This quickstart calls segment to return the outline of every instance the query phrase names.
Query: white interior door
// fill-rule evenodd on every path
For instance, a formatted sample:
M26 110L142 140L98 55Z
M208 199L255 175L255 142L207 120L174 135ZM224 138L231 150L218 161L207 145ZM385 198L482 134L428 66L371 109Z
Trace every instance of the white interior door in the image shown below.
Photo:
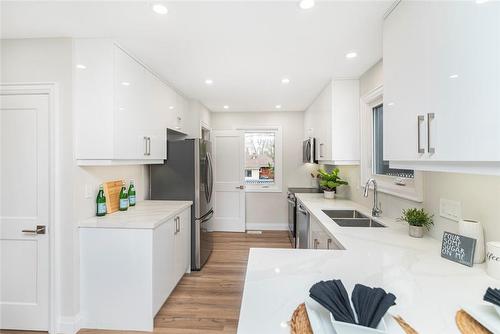
M242 131L230 130L213 132L215 176L214 188L215 200L214 218L212 228L215 231L245 232L245 201L244 178L244 136Z
M0 329L48 330L49 318L49 203L50 199L49 174L49 104L48 95L0 95L0 263ZM43 234L42 226L47 228Z

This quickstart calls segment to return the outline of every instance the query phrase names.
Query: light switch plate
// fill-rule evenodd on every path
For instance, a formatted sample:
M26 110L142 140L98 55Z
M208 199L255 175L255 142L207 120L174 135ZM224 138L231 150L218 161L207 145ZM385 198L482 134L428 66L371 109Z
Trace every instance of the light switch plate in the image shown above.
M461 202L442 198L440 200L440 216L457 222L461 220L462 218L461 206Z

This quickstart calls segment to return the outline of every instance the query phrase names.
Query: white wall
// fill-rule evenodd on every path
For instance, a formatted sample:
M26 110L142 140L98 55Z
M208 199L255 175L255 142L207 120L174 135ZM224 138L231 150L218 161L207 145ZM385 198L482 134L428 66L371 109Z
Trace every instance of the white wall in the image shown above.
M96 190L99 184L106 180L117 179L135 179L139 200L143 199L147 193L147 166L97 167L77 167L73 155L73 126L72 103L72 40L65 38L55 39L37 39L1 40L1 75L0 82L4 83L21 82L55 82L59 84L59 92L60 118L57 130L60 153L60 159L58 163L60 168L61 188L57 190L57 195L62 204L59 215L62 226L59 232L61 241L61 270L59 274L61 285L61 316L67 319L71 319L79 313L79 251L77 221L95 215L95 200ZM86 184L92 187L93 191L91 198L84 198Z
M462 202L462 214L464 218L480 220L484 225L487 240L500 240L500 216L497 211L500 204L500 176L487 176L451 173L424 172L424 203L418 203L381 193L379 197L385 215L396 217L400 215L402 209L410 207L422 207L434 215L435 225L430 234L437 239L441 239L443 231L457 232L457 223L448 219L439 216L439 209L440 197ZM360 170L358 166L346 166L341 168L342 174L350 181L350 185L342 190L342 194L369 207L374 203L371 192L369 198L364 198L360 186ZM383 65L381 60L360 77L360 97L379 85L383 84Z
M291 112L287 111L281 111L277 112L214 112L211 117L212 127L215 130L226 130L244 127L261 126L281 126L283 138L283 188L281 193L246 193L246 219L247 229L287 229L287 202L286 195L288 186L310 186L310 177L309 175L311 166L304 165L302 162L302 142L304 137L303 130L304 113L295 111Z

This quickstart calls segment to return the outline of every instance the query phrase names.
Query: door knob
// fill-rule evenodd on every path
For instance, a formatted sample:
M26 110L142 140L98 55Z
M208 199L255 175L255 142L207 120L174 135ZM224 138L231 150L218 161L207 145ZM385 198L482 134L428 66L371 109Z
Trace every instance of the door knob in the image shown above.
M243 185L239 185L241 186L237 186L236 189L238 189L242 190L246 187Z
M37 225L35 230L22 230L23 233L38 234L45 234L46 232L46 226L44 225Z

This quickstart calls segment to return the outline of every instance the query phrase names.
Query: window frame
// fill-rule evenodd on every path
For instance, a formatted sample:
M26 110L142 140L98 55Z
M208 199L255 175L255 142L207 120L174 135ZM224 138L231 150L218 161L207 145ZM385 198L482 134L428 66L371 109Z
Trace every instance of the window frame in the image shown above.
M359 187L363 188L366 182L369 178L373 178L377 181L378 187L378 191L398 197L417 202L423 202L423 173L419 171L414 170L414 178L405 178L385 175L375 174L374 164L373 121L373 109L383 103L383 86L379 86L360 98L360 133L361 137L360 181ZM398 185L398 181L404 181L404 186Z
M274 173L275 181L272 185L260 184L249 184L245 183L245 191L249 193L256 192L270 192L275 193L282 192L283 178L282 151L282 126L254 126L252 127L246 127L236 129L243 131L243 136L247 133L262 132L274 132L275 136L275 154Z

